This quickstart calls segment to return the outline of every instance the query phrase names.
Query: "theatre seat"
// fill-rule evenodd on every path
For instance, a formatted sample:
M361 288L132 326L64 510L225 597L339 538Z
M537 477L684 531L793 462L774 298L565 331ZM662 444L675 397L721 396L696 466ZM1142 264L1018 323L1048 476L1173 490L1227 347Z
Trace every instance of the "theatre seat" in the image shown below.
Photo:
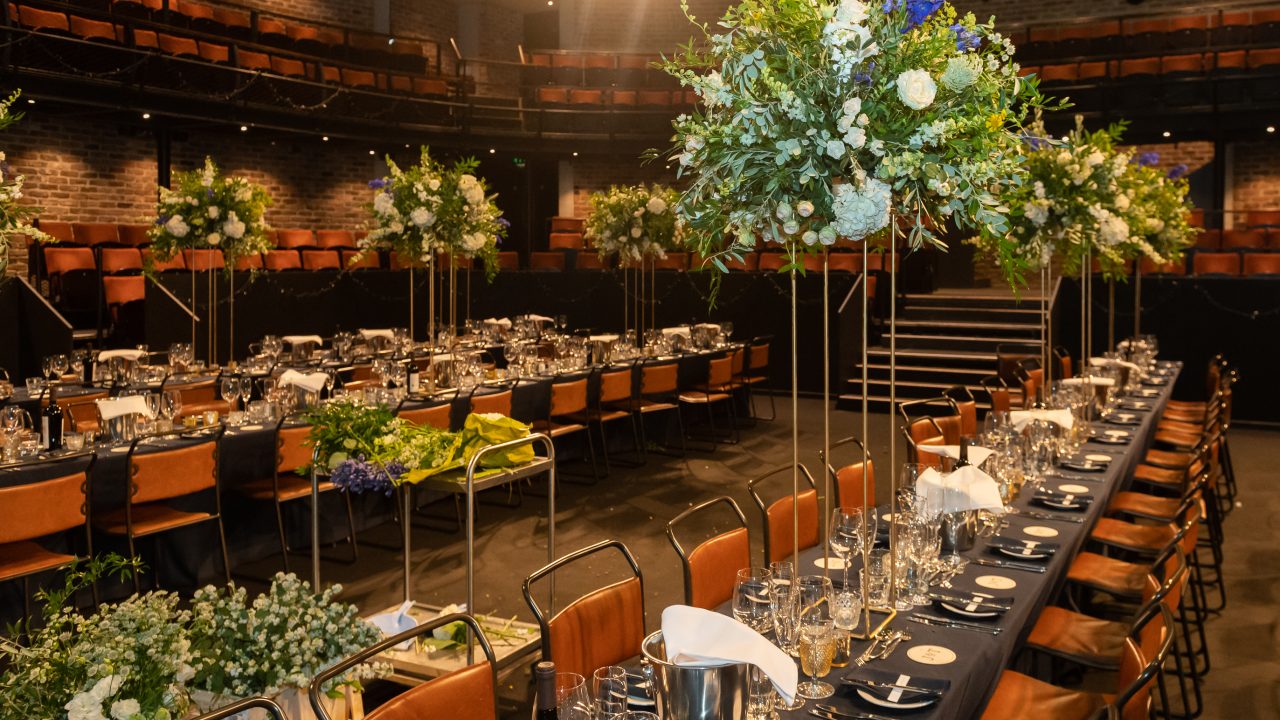
M1241 268L1241 261L1239 253L1211 253L1197 252L1193 258L1193 274L1198 275L1217 275L1236 276L1240 274Z
M1264 275L1271 276L1280 275L1280 253L1260 252L1256 253L1247 253L1243 255L1243 274L1247 276L1257 276Z
M264 255L264 264L267 270L273 271L298 270L303 269L300 254L295 250L273 250Z
M302 264L304 269L309 270L334 270L341 269L341 260L339 252L335 250L302 250Z

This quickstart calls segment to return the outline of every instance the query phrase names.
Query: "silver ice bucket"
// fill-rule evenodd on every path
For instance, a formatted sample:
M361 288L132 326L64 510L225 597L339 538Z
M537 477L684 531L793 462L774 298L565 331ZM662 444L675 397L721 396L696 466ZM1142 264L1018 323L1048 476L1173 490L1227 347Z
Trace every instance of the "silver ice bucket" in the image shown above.
M657 705L657 714L664 720L743 720L747 717L749 665L741 663L722 665L678 665L668 662L661 631L656 631L645 638L642 645L643 657L651 672L653 690Z
M978 527L978 514L976 510L947 513L943 515L942 528L942 548L947 551L963 552L973 548L976 542Z

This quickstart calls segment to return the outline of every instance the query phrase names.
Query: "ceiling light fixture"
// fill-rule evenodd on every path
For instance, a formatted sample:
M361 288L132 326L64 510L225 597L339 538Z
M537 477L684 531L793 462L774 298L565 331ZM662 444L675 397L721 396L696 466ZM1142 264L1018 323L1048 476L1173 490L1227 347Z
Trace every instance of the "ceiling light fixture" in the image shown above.
M148 120L151 118L151 114L147 112L143 112L141 116L143 120Z
M33 105L37 102L33 99L31 98L28 98L27 102L29 105Z
M247 125L243 125L239 127L241 132L245 132L249 129Z
M372 150L372 149L368 151L369 155L374 156L372 155L376 155L376 154L375 150Z
M329 136L325 135L327 136L322 136L322 141L327 142L330 140Z
M1167 138L1171 137L1171 132L1167 130L1162 133L1162 137Z
M1270 125L1266 127L1266 132L1269 133L1275 133L1276 129L1274 125Z
M577 157L579 156L579 152L576 151L572 153L573 157Z
M490 148L489 151L490 154L496 154L496 149L494 148Z

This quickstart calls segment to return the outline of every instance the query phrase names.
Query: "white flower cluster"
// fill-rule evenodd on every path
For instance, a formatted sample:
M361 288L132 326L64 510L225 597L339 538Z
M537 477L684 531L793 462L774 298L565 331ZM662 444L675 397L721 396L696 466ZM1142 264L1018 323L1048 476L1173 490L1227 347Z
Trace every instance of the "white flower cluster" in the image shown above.
M835 216L834 229L839 235L856 240L860 240L886 227L890 218L891 190L888 185L874 178L867 178L860 188L849 184L840 184L835 187L833 209Z
M868 16L867 5L857 0L841 0L823 29L823 42L829 50L832 64L837 75L847 82L852 80L856 70L861 64L879 53L879 48L872 36L870 29L864 24Z
M672 249L679 239L680 224L671 207L676 198L675 193L668 188L637 186L615 187L591 197L591 209L585 223L586 235L591 239L593 246L601 256L618 255L624 266L639 263L649 257L665 258L666 249Z
M204 166L196 172L181 174L174 179L175 189L159 188L158 223L150 232L154 253L160 259L167 259L187 248L207 248L222 249L229 268L236 258L271 250L263 215L269 199L264 189L242 177L222 177L211 159L206 158Z

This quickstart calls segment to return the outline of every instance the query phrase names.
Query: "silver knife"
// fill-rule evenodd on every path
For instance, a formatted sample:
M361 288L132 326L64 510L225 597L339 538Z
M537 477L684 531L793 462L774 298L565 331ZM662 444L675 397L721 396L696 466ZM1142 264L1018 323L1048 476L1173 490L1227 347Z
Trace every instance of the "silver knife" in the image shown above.
M1009 561L985 558L975 558L970 561L979 565L1012 569L1016 569L1039 573L1045 573L1045 566L1027 564L1014 561Z
M912 616L907 619L916 623L939 627L943 627L951 629L958 629L983 633L995 636L1001 634L1001 628L996 627L988 628L965 624L960 624L950 621L941 620L936 620L926 616Z
M933 600L938 600L946 603L963 607L967 607L971 605L980 608L1002 611L1008 610L1009 606L986 601L979 599L974 599L938 593L930 593L926 596Z
M1017 515L1041 520L1069 522L1079 524L1083 524L1083 518L1076 516L1068 516L1014 508L1012 512Z

